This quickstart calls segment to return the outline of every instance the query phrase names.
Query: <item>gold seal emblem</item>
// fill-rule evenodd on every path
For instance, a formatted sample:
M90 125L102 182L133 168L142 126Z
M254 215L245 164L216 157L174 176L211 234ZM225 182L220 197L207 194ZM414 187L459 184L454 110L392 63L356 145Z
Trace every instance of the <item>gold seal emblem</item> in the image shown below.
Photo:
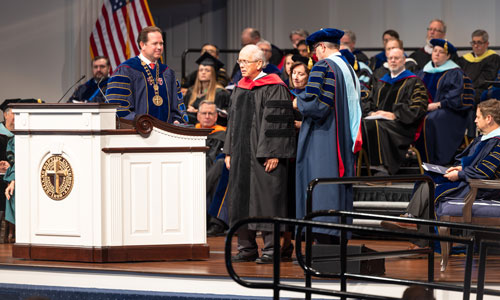
M155 95L152 99L153 103L157 106L161 106L163 104L163 100L161 96L157 95Z
M74 174L71 165L66 159L59 155L53 155L44 162L40 175L42 188L48 197L56 201L62 200L68 196L72 189L74 181Z

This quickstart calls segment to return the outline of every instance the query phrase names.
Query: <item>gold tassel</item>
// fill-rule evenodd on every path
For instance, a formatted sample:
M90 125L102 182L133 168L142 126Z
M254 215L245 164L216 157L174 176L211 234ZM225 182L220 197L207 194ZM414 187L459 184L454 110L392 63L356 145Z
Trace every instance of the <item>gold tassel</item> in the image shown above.
M446 53L447 55L448 53L448 43L446 39L445 40L444 49Z

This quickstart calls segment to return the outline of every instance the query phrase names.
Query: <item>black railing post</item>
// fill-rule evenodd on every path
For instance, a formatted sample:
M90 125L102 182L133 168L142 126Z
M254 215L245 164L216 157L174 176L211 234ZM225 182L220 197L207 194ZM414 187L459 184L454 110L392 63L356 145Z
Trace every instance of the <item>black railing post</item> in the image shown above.
M274 267L273 274L273 296L274 300L280 300L280 287L279 289L280 281L280 255L281 251L280 240L280 222L276 221L274 223L273 239L274 243L273 252L273 263Z

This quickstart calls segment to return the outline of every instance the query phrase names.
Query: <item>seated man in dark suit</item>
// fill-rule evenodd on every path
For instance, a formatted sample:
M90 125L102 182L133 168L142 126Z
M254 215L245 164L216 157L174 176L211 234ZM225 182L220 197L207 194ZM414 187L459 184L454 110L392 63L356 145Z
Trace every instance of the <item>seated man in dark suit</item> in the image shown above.
M106 91L109 73L110 71L110 62L108 58L103 56L95 56L92 61L92 66L93 78L81 85L77 87L77 88L67 102L93 102L102 103L106 100L104 96Z

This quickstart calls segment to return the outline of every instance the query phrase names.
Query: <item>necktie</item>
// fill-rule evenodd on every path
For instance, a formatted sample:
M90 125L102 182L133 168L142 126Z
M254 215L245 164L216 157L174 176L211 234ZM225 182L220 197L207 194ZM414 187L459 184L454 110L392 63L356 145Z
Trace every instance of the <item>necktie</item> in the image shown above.
M155 63L150 63L150 68L153 69L155 68Z

